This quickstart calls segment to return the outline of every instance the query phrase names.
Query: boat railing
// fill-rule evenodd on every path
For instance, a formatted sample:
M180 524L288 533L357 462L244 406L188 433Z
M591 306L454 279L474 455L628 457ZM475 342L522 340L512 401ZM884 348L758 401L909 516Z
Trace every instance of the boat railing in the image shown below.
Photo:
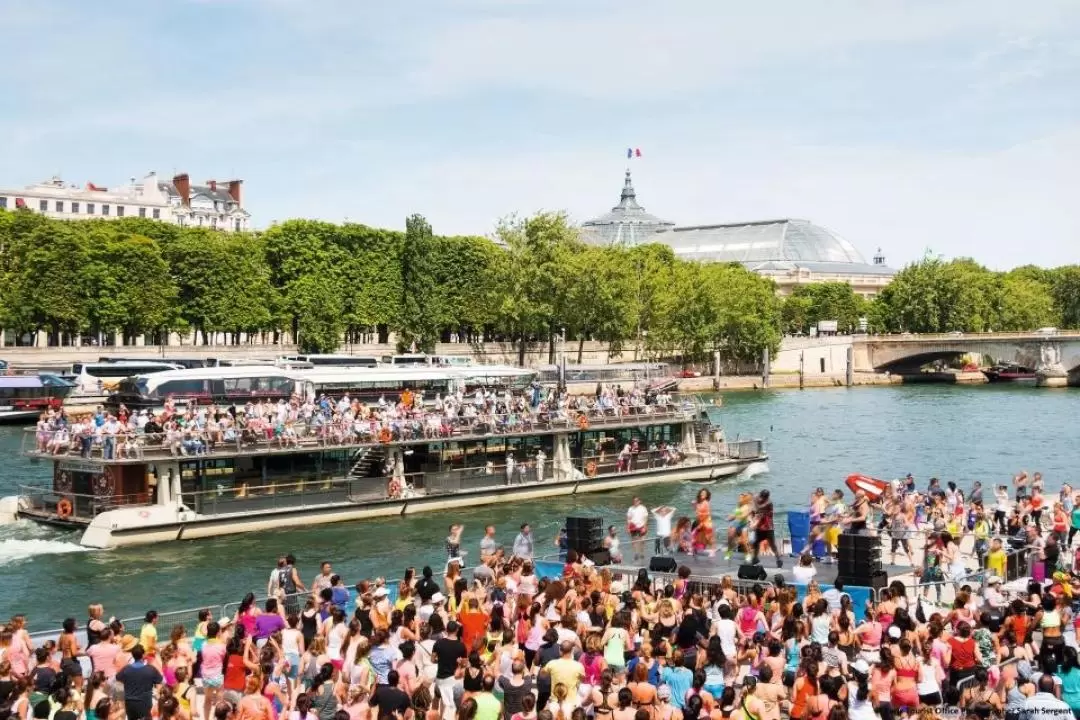
M25 453L38 458L79 457L124 462L202 455L220 449L235 454L251 454L330 447L361 447L392 443L483 440L494 435L512 435L536 432L630 426L667 420L683 422L694 419L693 408L679 404L632 407L624 411L606 410L574 411L535 415L531 413L452 418L436 413L420 413L404 419L355 421L349 424L336 421L276 424L260 420L225 430L190 429L151 434L139 432L114 435L89 435L72 438L68 431L27 428L23 440Z
M151 496L146 493L101 496L92 494L69 492L41 486L23 485L19 484L19 496L26 504L26 510L37 514L54 516L58 519L70 518L91 519L101 513L121 507L144 505L151 503ZM65 498L71 506L70 512L61 513L60 504Z

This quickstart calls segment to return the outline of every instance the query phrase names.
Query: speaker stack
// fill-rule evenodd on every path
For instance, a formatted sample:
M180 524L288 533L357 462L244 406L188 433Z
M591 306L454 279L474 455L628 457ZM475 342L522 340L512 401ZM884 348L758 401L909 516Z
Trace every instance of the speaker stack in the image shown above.
M588 558L598 565L610 564L610 555L603 547L604 530L603 525L603 518L595 517L566 517L567 545L568 549L576 551L580 555Z
M881 588L887 585L888 580L882 564L881 538L876 535L855 534L846 533L839 535L838 546L838 579L846 585L865 587Z

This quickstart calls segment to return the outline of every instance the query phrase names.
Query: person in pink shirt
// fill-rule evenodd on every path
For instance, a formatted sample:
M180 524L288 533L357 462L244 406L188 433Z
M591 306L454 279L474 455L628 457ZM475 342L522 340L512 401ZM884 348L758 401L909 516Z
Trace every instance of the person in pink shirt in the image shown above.
M117 670L115 662L116 657L120 651L120 646L114 642L111 629L106 628L100 632L98 641L86 649L85 654L90 658L93 670L102 672L110 683L114 680Z
M221 625L217 622L210 621L206 629L206 640L200 652L202 659L201 672L205 694L203 718L213 717L212 710L220 695L224 680L224 663L226 655L226 643L219 636ZM228 622L226 618L222 620Z

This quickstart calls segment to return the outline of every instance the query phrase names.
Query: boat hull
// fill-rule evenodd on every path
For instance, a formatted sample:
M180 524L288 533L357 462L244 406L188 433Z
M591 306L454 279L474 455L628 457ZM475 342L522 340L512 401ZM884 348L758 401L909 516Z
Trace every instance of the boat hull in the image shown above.
M85 546L104 549L185 540L192 540L243 533L397 516L607 491L659 483L717 480L736 475L753 464L767 461L767 454L758 457L720 460L713 463L647 470L582 478L572 481L518 484L463 492L359 503L344 502L295 508L209 516L165 506L144 506L107 511L96 516L87 527L80 542ZM33 513L21 512L19 516L47 522Z

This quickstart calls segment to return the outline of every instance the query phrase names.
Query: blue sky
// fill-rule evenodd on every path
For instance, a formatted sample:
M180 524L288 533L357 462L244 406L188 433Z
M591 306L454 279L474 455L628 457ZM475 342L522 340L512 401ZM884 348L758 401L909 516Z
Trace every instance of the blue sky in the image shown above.
M423 212L439 233L487 234L505 214L564 209L579 221L601 213L617 202L628 145L643 149L632 165L639 198L649 211L683 225L802 216L847 236L868 258L879 245L895 267L931 251L948 256L971 256L997 269L1030 262L1048 265L1080 262L1080 91L1080 4L1074 0L935 0L778 0L749 3L718 0L412 0L402 3L330 0L1 0L0 59L9 76L0 99L0 186L16 187L59 174L73 182L109 185L155 170L164 177L185 170L197 181L241 177L256 226L296 216L401 228L408 213Z

